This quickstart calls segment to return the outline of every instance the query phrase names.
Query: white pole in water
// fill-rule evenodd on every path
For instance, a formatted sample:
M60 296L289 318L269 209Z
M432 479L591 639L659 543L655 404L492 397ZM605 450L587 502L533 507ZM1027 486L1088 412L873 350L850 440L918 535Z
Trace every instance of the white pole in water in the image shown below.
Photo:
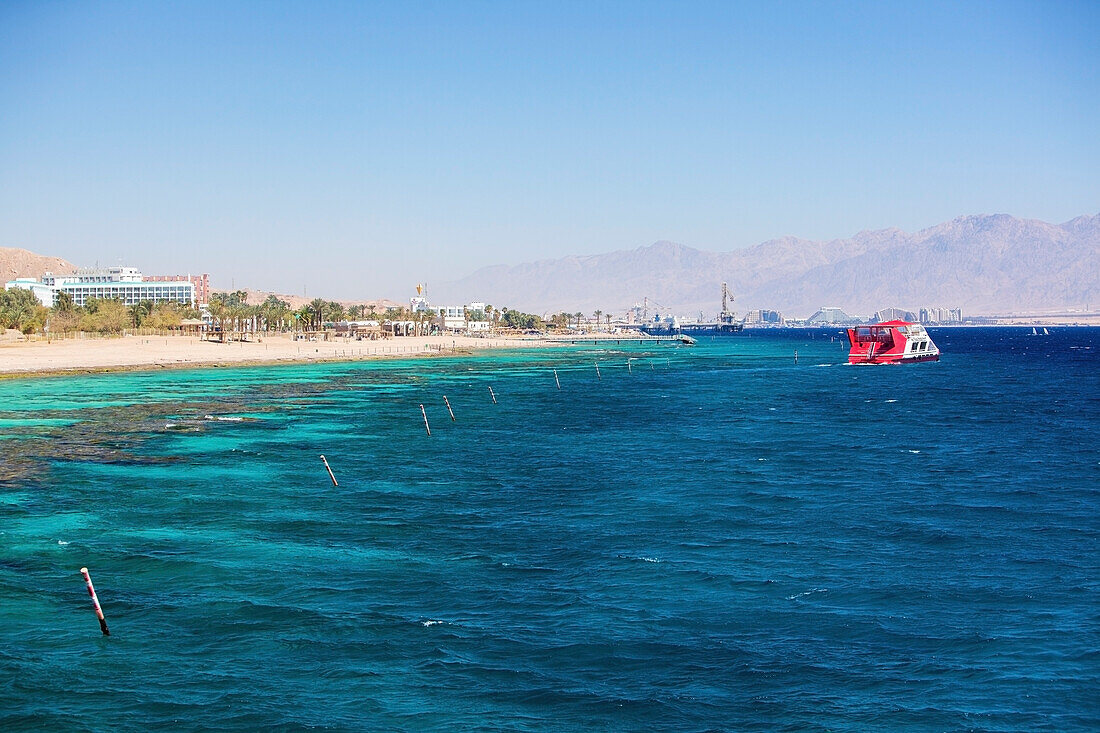
M427 416L426 417L426 412L423 404L420 404L419 406L421 410L426 430L428 436L430 437L431 435L430 429Z
M632 374L632 370L631 359L628 359L627 363L628 369L628 373Z
M87 589L92 600L93 604L103 635L109 636L110 633L96 593L93 586L87 567L82 567L80 571L86 582Z
M558 390L561 390L561 387L560 382L558 378L558 374L556 368L552 371L554 372L555 380L557 387Z
M495 394L491 386L488 387L492 400L493 404L497 404L497 400L496 399Z
M601 376L598 364L597 362L595 365L598 380L602 381L602 376Z
M452 422L456 422L455 417L452 409L448 399L446 395L444 395L443 398L446 405L451 418Z
M796 349L794 352L794 362L797 366L798 362L798 353Z
M320 457L331 479L334 486L338 486L338 483L329 465L325 456L321 453Z

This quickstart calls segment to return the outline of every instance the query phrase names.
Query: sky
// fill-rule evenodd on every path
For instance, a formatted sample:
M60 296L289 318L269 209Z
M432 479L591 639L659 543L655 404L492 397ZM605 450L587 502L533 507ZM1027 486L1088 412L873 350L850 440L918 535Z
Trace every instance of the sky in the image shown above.
M483 266L630 249L664 239L707 250L734 250L785 235L824 240L895 225L910 232L967 214L1004 213L1056 223L1100 211L1100 3L1094 2L532 2L8 2L0 3L0 244L63 257L79 265L131 264L148 273L210 273L217 287L246 286L314 297L407 299L416 283L457 279Z

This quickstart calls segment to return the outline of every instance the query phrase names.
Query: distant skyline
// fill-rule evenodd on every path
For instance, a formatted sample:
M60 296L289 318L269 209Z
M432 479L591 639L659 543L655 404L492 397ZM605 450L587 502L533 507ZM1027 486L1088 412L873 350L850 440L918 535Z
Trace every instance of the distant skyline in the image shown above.
M666 239L713 252L738 249L786 234L820 241L893 225L912 232L966 214L1003 213L1055 223L1100 211L1100 4L1093 2L902 3L211 3L10 3L0 5L0 242L79 263L132 264L148 272L211 272L217 286L237 285L335 298L408 297L416 283L458 279L483 266L633 248Z

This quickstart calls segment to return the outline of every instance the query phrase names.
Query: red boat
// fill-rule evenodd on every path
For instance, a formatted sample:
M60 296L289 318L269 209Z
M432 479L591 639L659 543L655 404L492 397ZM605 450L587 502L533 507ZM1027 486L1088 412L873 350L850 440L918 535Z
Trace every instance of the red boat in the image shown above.
M895 320L868 326L862 326L846 329L850 343L849 364L874 364L934 361L939 360L939 350L933 342L922 325L899 320Z

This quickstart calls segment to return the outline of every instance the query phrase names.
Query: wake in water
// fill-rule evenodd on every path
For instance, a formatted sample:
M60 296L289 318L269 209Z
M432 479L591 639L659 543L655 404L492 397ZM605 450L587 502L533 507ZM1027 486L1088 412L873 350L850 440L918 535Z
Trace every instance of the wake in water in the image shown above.
M801 593L792 595L787 597L787 600L795 600L817 593L827 593L829 589L825 588L813 588L809 590Z

